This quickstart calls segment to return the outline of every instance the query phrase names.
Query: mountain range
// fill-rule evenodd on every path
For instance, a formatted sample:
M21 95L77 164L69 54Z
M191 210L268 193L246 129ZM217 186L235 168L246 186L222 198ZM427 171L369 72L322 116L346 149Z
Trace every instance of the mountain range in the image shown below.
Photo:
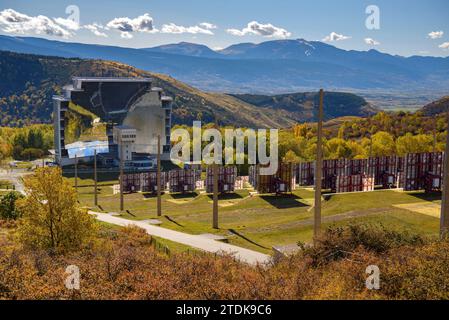
M167 95L174 98L173 111L173 124L186 124L191 125L193 120L200 120L206 123L217 121L219 125L231 125L240 127L263 128L274 128L289 127L299 122L314 121L316 117L315 109L318 99L317 92L284 94L275 96L263 95L233 95L218 93L204 92L169 76L139 69L117 62L87 59L54 57L15 53L7 51L0 51L0 114L0 125L9 126L19 126L32 123L51 123L52 105L52 95L60 93L63 86L71 82L71 76L148 77L153 79L154 85L162 88ZM354 94L335 92L326 92L324 102L326 120L341 116L364 116L378 111L364 99Z
M356 92L367 91L392 92L407 92L414 95L433 92L440 96L449 91L449 57L425 57L419 56L405 57L383 53L376 50L360 51L340 49L326 43L301 39L293 40L278 40L263 42L258 44L248 43L240 43L218 51L214 51L206 46L183 42L174 44L138 49L111 46L53 41L40 38L0 36L0 50L71 58L100 59L120 62L141 69L166 74L202 90L220 92L260 94L276 94L303 91L314 91L322 87L327 90Z

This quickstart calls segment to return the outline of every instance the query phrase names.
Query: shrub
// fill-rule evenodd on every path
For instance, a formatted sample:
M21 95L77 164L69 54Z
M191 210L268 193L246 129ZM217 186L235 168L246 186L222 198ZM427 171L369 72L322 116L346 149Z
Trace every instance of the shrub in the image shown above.
M23 197L20 193L14 192L10 192L1 197L0 200L0 218L5 219L16 219L18 218L22 215L16 206L16 201L23 198Z
M300 243L303 249L303 254L311 258L314 265L325 264L346 257L360 247L367 251L377 254L382 254L394 248L406 245L421 245L425 243L425 239L418 235L412 234L406 231L401 232L385 228L382 224L353 224L343 227L329 227L317 240L315 246L311 247L307 247Z

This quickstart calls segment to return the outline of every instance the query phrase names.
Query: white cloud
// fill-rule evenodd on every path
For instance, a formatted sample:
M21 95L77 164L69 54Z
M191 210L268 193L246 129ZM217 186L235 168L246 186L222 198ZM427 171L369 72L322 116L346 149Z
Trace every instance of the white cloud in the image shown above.
M18 12L12 9L6 9L1 11L0 12L0 27L4 32L11 33L24 34L28 33L43 34L67 38L73 35L73 32L66 26L58 24L52 19L42 15L34 16L30 16ZM73 23L70 27L74 27Z
M346 36L341 34L339 34L335 32L331 32L329 35L322 39L322 41L326 42L330 42L346 40L351 38L350 36Z
M444 49L449 49L449 42L445 42L444 44L443 42L440 46L439 44L439 48Z
M54 18L55 22L63 27L64 27L70 30L74 30L75 31L80 29L80 26L78 22L71 19L60 18L60 17L58 18Z
M108 22L106 26L96 23L81 25L76 21L72 19L59 17L53 19L42 15L36 16L29 16L11 9L0 10L0 30L8 33L27 34L31 33L38 34L43 34L68 38L75 35L78 30L84 29L89 31L99 37L109 37L104 31L113 29L119 31L122 38L127 39L133 38L135 32L155 33L159 32L180 34L184 33L213 35L212 29L217 29L217 26L209 22L203 22L193 26L182 26L172 23L168 24L164 24L162 30L160 31L154 27L153 18L147 13L134 18L123 17L115 18Z
M183 26L180 26L173 23L168 23L170 24L164 24L162 27L161 32L164 33L180 34L184 33L197 34L206 34L211 35L215 34L210 30L210 28L201 27L200 25L187 27Z
M158 30L154 28L153 23L153 18L147 13L144 14L133 19L126 17L116 18L112 20L107 23L107 27L111 29L115 29L121 32L121 38L133 38L132 32L141 32L154 33L158 31Z
M209 30L213 29L217 29L217 26L211 23L205 22L203 22L199 24L199 26L205 29L209 29Z
M109 28L103 26L103 25L95 23L91 24L85 25L82 27L90 31L97 36L102 37L108 37L108 35L102 31L100 30L108 30Z
M281 38L287 38L291 36L291 33L284 29L273 25L269 23L267 24L263 24L253 21L248 23L247 27L243 28L242 30L236 29L227 29L227 32L232 35L239 36L243 36L248 34L252 34L266 37Z
M444 33L443 31L433 31L428 34L428 36L429 38L434 39L438 39L443 37Z
M371 38L365 38L364 40L366 44L374 46L380 45L380 42L377 41Z
M129 32L121 32L120 36L122 37L120 38L129 39L133 38L133 34Z

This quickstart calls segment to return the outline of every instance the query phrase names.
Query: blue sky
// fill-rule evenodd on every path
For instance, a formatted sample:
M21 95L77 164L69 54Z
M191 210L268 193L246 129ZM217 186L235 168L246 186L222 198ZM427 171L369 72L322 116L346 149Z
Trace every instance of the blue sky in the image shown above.
M139 48L183 41L205 44L212 48L223 48L229 45L242 42L257 42L286 38L290 39L303 38L307 40L322 40L328 37L328 43L344 49L367 50L374 48L380 51L404 56L419 55L449 56L449 1L445 0L420 1L416 0L369 0L315 0L311 1L283 0L274 1L264 0L148 0L144 1L118 0L103 1L97 0L45 1L0 0L0 33L10 35L27 35L74 42L105 44ZM369 30L364 24L368 16L365 12L368 5L375 5L379 8L380 30ZM76 5L79 9L79 23L75 27L63 22L68 18L66 7L70 5ZM22 22L10 23L18 19Z

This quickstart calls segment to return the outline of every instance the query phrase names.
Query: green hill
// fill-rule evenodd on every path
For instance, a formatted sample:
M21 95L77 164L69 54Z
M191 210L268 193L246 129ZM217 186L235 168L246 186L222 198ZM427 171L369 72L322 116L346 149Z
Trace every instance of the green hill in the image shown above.
M52 110L52 96L61 92L62 86L69 83L73 76L147 77L154 78L154 85L162 88L167 95L174 97L173 116L173 124L191 124L193 120L199 119L207 123L217 120L220 125L231 125L257 128L280 127L290 127L298 122L309 121L313 118L313 105L316 98L313 94L292 94L294 103L290 103L288 98L280 100L276 96L272 97L273 103L258 103L253 99L247 99L243 97L224 94L203 92L168 76L145 71L120 63L101 60L89 60L74 58L64 58L21 54L4 51L0 51L0 71L2 75L0 79L0 126L20 126L35 123L50 123ZM364 99L352 94L330 93L327 97L335 96L332 100L326 101L328 118L338 116L353 115L357 116L362 115L367 104Z
M432 116L447 112L449 112L449 96L445 96L440 99L436 101L430 103L423 107L421 110L426 116Z
M286 113L288 117L300 122L307 121L311 122L315 121L317 109L315 107L319 102L319 94L315 92L308 92L304 93L296 93L277 95L272 96L266 95L261 95L241 94L233 96L246 102L260 107L269 108ZM371 105L363 98L354 94L337 92L325 92L324 99L324 116L326 120L347 116L367 116L375 114L378 110Z

